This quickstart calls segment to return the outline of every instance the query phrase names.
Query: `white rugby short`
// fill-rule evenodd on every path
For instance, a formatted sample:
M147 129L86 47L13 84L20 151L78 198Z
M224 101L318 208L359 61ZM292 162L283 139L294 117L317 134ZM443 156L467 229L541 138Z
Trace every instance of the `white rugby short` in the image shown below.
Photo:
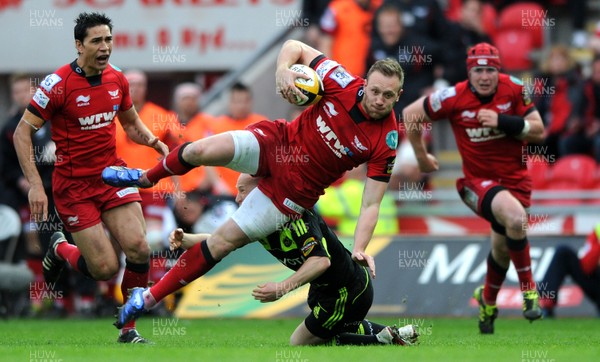
M282 228L285 223L289 221L290 218L281 212L265 194L256 187L247 196L244 201L231 217L234 221L249 238L252 242L267 236Z

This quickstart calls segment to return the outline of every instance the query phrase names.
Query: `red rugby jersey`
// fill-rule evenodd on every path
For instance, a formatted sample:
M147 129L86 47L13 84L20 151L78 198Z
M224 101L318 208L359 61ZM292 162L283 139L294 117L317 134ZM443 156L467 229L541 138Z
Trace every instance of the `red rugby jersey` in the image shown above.
M318 103L308 108L296 119L290 123L285 123L285 132L289 147L282 151L296 155L306 156L306 162L290 162L286 168L283 182L267 178L258 183L261 190L279 205L287 198L306 208L312 207L326 188L343 175L346 171L366 162L368 169L367 176L376 180L388 182L391 174L398 144L398 125L393 111L388 117L378 120L370 119L360 105L363 95L364 80L347 72L340 64L321 55L314 60L310 65L323 81L325 94Z
M118 112L129 110L132 106L128 82L119 69L110 65L99 75L86 77L82 69L73 61L47 76L41 83L28 107L30 111L46 121L52 122L52 139L56 144L56 153L55 172L66 177L82 177L99 176L105 167L116 164L116 126L114 120Z
M499 74L498 88L494 95L486 98L479 98L474 92L469 84L468 80L458 83L453 87L437 91L425 99L424 106L426 112L430 119L435 120L448 119L451 124L456 141L463 163L463 172L466 178L482 178L496 181L508 187L514 187L524 180L529 178L526 162L527 153L524 148L527 143L496 129L482 126L477 119L477 115L480 109L490 109L500 114L515 115L523 117L536 109L524 89L522 82L518 79L505 74Z

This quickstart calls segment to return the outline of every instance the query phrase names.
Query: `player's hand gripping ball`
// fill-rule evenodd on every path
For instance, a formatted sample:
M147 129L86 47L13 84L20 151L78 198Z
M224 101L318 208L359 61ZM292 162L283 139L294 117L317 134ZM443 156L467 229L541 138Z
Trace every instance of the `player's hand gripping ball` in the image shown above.
M308 98L304 103L298 96L296 104L300 106L307 106L315 104L322 98L324 91L323 83L317 74L315 70L305 65L299 64L294 64L289 69L295 72L302 73L310 77L310 79L300 78L296 78L294 84Z

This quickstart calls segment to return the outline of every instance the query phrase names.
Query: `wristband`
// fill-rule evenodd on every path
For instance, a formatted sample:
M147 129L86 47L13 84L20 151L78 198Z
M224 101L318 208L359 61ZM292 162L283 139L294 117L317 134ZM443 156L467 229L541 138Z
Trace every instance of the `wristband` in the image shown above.
M530 124L528 120L524 120L524 125L523 129L517 137L517 138L521 139L527 136L530 130Z
M502 131L508 135L514 136L518 135L524 131L525 125L525 121L523 117L503 114L498 114L498 124L497 129ZM526 130L529 131L529 129Z
M41 128L37 127L23 118L22 117L22 121L27 124L36 131L40 131L38 130Z

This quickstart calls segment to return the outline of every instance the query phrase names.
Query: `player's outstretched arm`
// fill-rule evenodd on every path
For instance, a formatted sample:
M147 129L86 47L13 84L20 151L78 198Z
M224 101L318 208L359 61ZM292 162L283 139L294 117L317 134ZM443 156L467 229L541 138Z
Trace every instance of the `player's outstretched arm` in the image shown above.
M163 156L166 156L169 152L168 147L151 132L142 121L134 107L119 113L118 117L124 130L129 138L138 144L154 148L157 152Z
M423 122L429 119L428 118L423 105L425 97L421 97L403 109L403 117L404 127L406 131L407 138L413 148L420 170L425 173L437 171L439 167L438 163L435 157L427 152L427 150L423 136Z
M288 293L317 278L327 270L331 264L330 258L323 256L313 256L308 258L307 258L303 264L296 272L286 279L280 282L269 282L258 286L253 290L252 294L255 299L261 301L262 303L276 301Z
M32 142L32 135L44 125L44 121L26 109L16 129L14 135L14 145L22 171L30 186L28 197L31 214L35 221L43 221L47 220L48 208L48 200L44 190L43 183L36 166Z
M186 250L196 244L209 238L211 234L201 233L198 234L184 233L182 228L176 228L169 236L169 242L170 250L175 250L181 248Z
M363 192L360 212L355 230L354 245L352 255L353 259L363 266L368 267L373 278L376 276L374 259L370 255L366 254L366 249L372 237L378 218L380 205L388 185L388 183L367 178Z

